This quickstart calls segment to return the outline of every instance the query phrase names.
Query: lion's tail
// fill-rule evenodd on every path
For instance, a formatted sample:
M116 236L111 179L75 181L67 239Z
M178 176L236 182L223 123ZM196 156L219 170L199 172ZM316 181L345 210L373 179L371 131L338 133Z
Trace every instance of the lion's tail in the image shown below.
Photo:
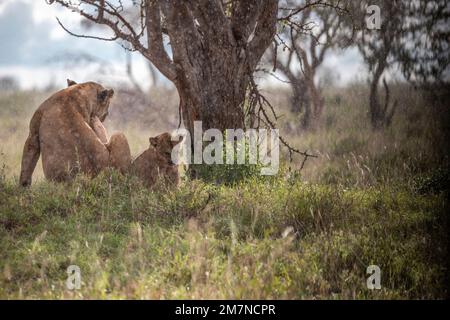
M19 182L21 186L27 186L31 185L32 177L33 172L35 168L40 155L40 145L39 132L41 121L42 116L42 112L38 110L33 116L30 122L30 128L29 135L26 141L24 146L21 166L21 170Z

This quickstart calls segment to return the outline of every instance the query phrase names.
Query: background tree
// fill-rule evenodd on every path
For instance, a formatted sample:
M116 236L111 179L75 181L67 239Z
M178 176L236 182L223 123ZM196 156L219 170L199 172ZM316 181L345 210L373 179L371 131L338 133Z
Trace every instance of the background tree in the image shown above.
M397 59L400 64L400 68L405 78L417 86L441 86L450 81L450 50L449 46L450 32L450 7L447 0L419 0L417 1L409 1L405 3L406 8L405 13L407 24L403 31L402 42L396 53Z
M15 91L19 90L20 87L18 81L14 77L8 76L2 76L4 77L0 77L0 92L6 91L7 92L11 91Z
M389 87L385 78L381 79L388 69L394 65L395 61L396 46L400 44L404 26L405 14L405 7L404 2L396 0L377 0L375 1L362 1L354 3L353 12L353 18L357 28L356 37L356 44L368 68L370 89L369 100L369 112L371 124L374 129L379 129L390 125L397 106L396 101L391 105ZM375 6L379 8L380 17L372 16L380 19L381 24L379 29L369 27L367 19L371 14L377 14L377 12L367 12L368 6ZM379 94L379 87L381 81L383 82L385 93L384 104L381 100Z
M446 0L429 1L421 0L417 1L399 0L373 0L355 2L352 8L352 27L356 26L356 32L353 33L355 42L368 67L370 76L369 80L370 84L369 113L373 129L380 129L390 125L397 106L396 102L391 103L389 86L384 75L387 70L397 68L406 79L421 87L429 83L433 83L433 87L449 75L449 50L448 46L450 9ZM381 29L367 27L367 8L371 5L380 7ZM381 80L385 91L384 103L380 100L379 87Z
M288 8L297 7L302 3L305 9L284 26L271 52L271 59L277 58L275 68L283 74L289 81L293 91L292 104L292 111L302 112L302 126L306 129L317 125L323 112L324 103L317 77L317 72L324 60L327 53L333 48L344 45L345 39L341 33L341 28L346 11L345 1L331 1L318 3L314 1L294 1L287 1ZM278 47L282 47L287 54L277 54Z

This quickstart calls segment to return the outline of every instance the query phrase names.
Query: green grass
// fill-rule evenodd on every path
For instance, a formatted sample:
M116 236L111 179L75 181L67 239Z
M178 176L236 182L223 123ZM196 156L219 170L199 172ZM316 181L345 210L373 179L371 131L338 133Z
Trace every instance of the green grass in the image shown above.
M441 298L445 296L444 277L446 204L443 194L430 196L414 195L404 190L391 190L380 187L363 190L307 184L298 180L294 183L281 179L267 183L248 181L235 187L213 186L197 181L184 182L177 191L163 190L148 193L136 180L110 172L106 172L91 181L81 176L69 185L41 182L29 190L23 190L8 182L3 182L0 188L0 271L0 297L5 298L199 298L293 299L302 298ZM82 269L82 290L71 292L65 288L66 268L74 263ZM382 289L374 292L366 288L366 267L372 264L379 265L382 271Z
M122 176L113 171L106 171L92 180L79 175L71 184L56 184L44 181L39 163L35 181L30 189L18 188L17 181L21 152L31 113L46 94L31 92L0 95L0 136L1 140L0 173L0 298L80 298L223 299L234 298L257 299L442 299L448 296L447 280L449 164L441 117L434 114L425 101L407 91L397 97L403 102L391 128L377 134L371 131L367 121L364 91L356 86L344 90L340 105L328 104L322 126L313 132L287 131L286 126L295 116L284 117L281 133L297 147L318 154L319 159L309 160L301 173L295 170L300 166L301 158L292 163L284 162L279 175L270 179L248 178L235 185L221 185L185 179L177 190L170 190L163 186L152 192L144 188L136 178ZM123 124L114 117L107 124L109 131L113 128L126 132L134 154L147 147L151 132L137 125ZM68 265L79 265L83 284L80 290L70 291L66 287ZM366 268L374 264L381 268L381 290L368 290Z

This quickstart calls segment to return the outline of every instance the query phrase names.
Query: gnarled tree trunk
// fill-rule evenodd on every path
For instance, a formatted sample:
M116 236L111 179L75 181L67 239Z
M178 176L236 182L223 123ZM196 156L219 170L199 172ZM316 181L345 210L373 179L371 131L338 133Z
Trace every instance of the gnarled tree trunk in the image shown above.
M230 8L232 12L231 19L227 15L220 1L187 1L182 3L175 1L161 1L161 11L167 21L167 33L169 37L173 55L172 62L174 75L170 78L177 88L180 98L180 107L184 124L188 130L193 132L193 121L202 121L203 129L216 128L220 130L240 128L244 128L244 114L243 105L250 76L253 72L262 55L274 37L276 28L278 1L272 0L261 2L257 1L237 2ZM155 13L157 4L151 9ZM249 40L251 33L254 37Z
M202 121L203 129L216 128L222 131L228 128L244 128L244 113L242 108L249 79L245 68L246 60L239 57L238 48L234 47L230 43L226 43L219 51L209 48L189 48L194 52L188 61L174 54L174 61L183 67L176 71L178 72L174 82L180 97L180 107L185 126L191 131L193 127L193 122L198 120Z

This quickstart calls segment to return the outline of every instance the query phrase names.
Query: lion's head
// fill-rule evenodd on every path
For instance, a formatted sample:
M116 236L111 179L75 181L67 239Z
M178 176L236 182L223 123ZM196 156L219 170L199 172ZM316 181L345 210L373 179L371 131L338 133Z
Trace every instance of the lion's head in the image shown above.
M81 87L85 87L90 89L96 92L96 102L93 106L93 108L91 116L95 116L99 118L103 122L107 116L109 112L109 108L110 102L114 94L114 89L106 89L98 83L92 82L88 82L79 84L72 80L67 79L67 84L69 88L76 85Z

